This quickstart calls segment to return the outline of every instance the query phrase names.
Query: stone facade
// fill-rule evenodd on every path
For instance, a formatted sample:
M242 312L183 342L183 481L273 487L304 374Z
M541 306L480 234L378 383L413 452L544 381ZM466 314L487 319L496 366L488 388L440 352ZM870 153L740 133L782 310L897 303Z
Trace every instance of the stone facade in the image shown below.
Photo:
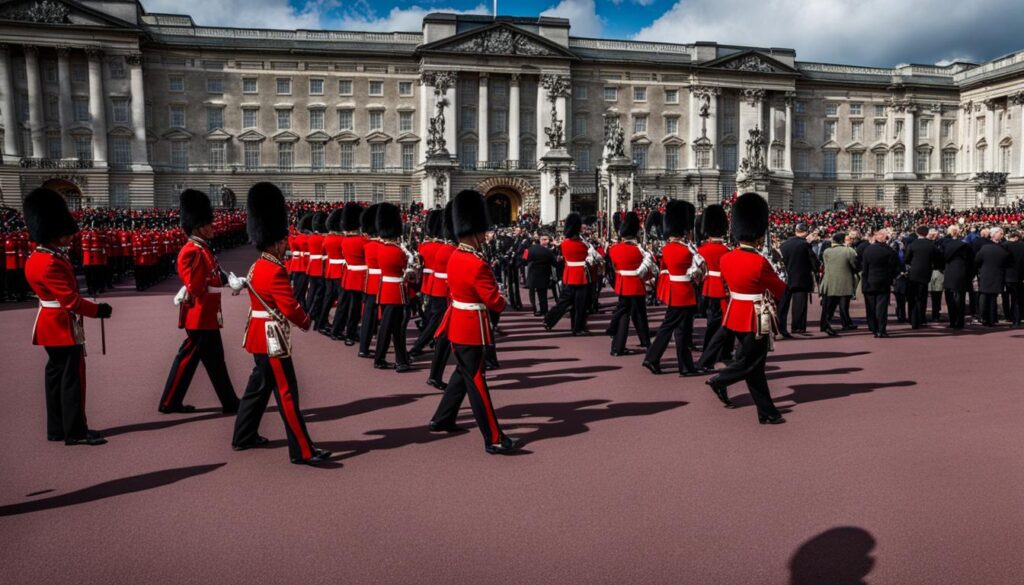
M440 202L463 188L479 188L508 197L513 214L536 211L547 221L576 209L588 213L662 195L710 203L752 183L743 159L758 158L757 183L772 205L810 211L853 202L891 207L992 205L1024 197L1024 51L981 65L870 67L801 62L790 49L727 46L713 43L669 44L570 37L567 19L428 14L420 32L381 33L237 29L196 26L189 16L147 13L135 0L31 0L0 5L0 119L3 133L0 184L5 204L16 206L29 189L50 184L83 205L169 206L185 186L209 191L217 201L225 188L241 194L255 181L271 180L293 198ZM979 189L980 173L1007 173L1007 189ZM609 162L618 135L624 157ZM981 188L1001 177L981 174Z

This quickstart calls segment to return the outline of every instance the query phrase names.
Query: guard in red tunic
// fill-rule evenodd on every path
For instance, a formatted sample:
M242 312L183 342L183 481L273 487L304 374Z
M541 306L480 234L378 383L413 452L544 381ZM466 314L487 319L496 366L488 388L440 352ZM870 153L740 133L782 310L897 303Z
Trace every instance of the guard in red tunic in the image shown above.
M305 310L306 293L308 286L308 268L310 260L309 239L312 231L313 213L307 213L300 218L297 225L298 232L293 243L296 247L292 249L292 253L296 258L297 262L295 266L296 270L295 278L293 282L296 297Z
M367 271L367 277L364 283L364 297L359 334L359 345L358 356L362 358L369 358L373 357L370 346L378 325L377 292L379 287L381 270L378 263L377 248L380 242L377 237L376 220L379 204L375 204L366 209L361 217L361 229L367 240L363 248Z
M715 204L707 207L701 217L702 232L708 239L697 249L708 265L702 288L705 311L707 319L702 354L696 366L703 370L711 370L718 361L731 360L735 337L730 331L722 328L722 318L727 302L728 292L725 287L720 268L721 258L730 250L724 242L724 238L728 231L728 219L723 205Z
M733 206L731 232L739 247L723 256L721 262L722 276L730 292L730 299L724 316L723 327L733 332L739 340L741 356L706 382L725 405L731 407L727 392L729 386L740 381L745 381L757 408L759 422L763 424L778 424L786 422L772 401L765 373L765 364L771 341L772 332L757 324L764 304L780 299L787 285L779 277L770 263L758 252L769 226L769 210L767 202L758 193L745 193L738 198Z
M390 203L380 203L376 216L377 234L381 241L376 247L378 265L381 271L376 299L380 314L380 323L377 335L377 345L374 354L374 368L379 369L394 369L398 372L406 372L410 370L409 357L406 346L406 309L412 300L407 284L406 271L410 263L410 255L399 243L403 230L400 208ZM391 342L394 341L395 364L387 363L386 358Z
M331 338L344 340L346 346L353 346L358 340L359 325L362 311L363 295L367 273L364 251L367 238L359 232L363 207L357 203L349 202L344 207L341 226L343 231L342 252L345 263L345 269L341 286L341 296L334 317L331 333Z
M482 251L490 225L483 196L476 191L468 190L459 193L452 202L454 232L460 243L458 248L451 256L446 267L452 302L443 319L437 334L445 334L451 343L456 362L456 370L449 381L443 397L430 423L430 430L436 432L457 432L456 417L467 392L478 425L483 435L486 452L493 454L505 454L518 450L522 444L521 440L509 437L501 431L485 379L485 346L492 343L489 311L502 312L507 303L500 293L492 270Z
M435 271L431 281L431 289L430 293L433 298L444 298L444 308L441 315L442 319L447 312L450 302L447 267L451 257L457 249L452 216L452 205L450 201L441 212L441 240L434 256ZM435 346L429 374L427 384L441 390L446 390L447 384L444 380L444 372L451 355L451 345L446 334L440 331L440 321L435 335Z
M694 225L695 207L687 201L672 200L667 203L663 219L663 232L668 238L668 242L662 249L663 270L658 274L665 284L659 287L659 298L667 307L664 319L656 334L653 342L647 351L643 365L654 374L661 374L660 360L667 348L670 340L674 337L679 374L683 376L698 375L689 347L692 338L694 318L696 313L697 299L691 272L694 261L694 255L686 240Z
M587 316L589 307L590 277L589 265L591 261L590 247L581 239L582 220L579 214L571 213L566 217L563 232L564 238L560 245L561 256L565 259L562 280L562 290L558 301L545 317L544 328L550 332L567 311L571 309L572 334L576 336L589 335L587 328Z
M44 346L49 357L45 372L45 384L47 419L47 438L51 441L64 441L66 445L101 445L107 441L97 433L88 429L85 412L86 382L83 317L105 319L112 315L112 307L105 303L95 304L81 297L72 264L63 249L68 246L79 229L63 197L52 190L40 188L27 195L22 206L31 239L38 245L26 262L25 273L28 284L37 296L40 305L33 332L33 344Z
M325 291L317 313L316 326L317 331L325 335L330 335L330 311L334 304L339 298L342 279L344 275L345 262L343 254L343 242L344 238L341 227L343 212L343 208L339 207L331 211L327 218L326 225L328 232L324 239L323 251L325 264L324 273Z
M326 290L326 286L324 278L326 261L324 250L325 235L327 231L326 223L327 215L319 211L313 214L312 225L312 232L308 237L307 242L309 253L309 262L307 266L307 288L304 307L310 315L314 322L318 321L320 307Z
M227 285L228 278L219 265L209 242L213 235L213 210L207 194L187 188L180 196L180 221L182 230L188 235L188 242L180 249L176 264L177 272L184 285L176 299L179 309L178 327L185 330L186 336L172 364L158 408L161 413L192 412L196 408L183 402L199 363L203 364L220 401L224 413L237 413L239 401L227 370L223 344L220 330L223 326L221 302L221 287Z
M447 276L443 268L439 269L437 261L437 255L441 248L445 246L443 235L444 227L444 212L440 209L435 209L428 212L425 223L425 232L427 239L420 244L417 250L423 261L423 276L420 289L422 294L425 298L425 307L423 315L423 328L409 352L411 356L417 356L423 353L428 344L433 340L447 306L447 288L445 280ZM439 296L435 292L435 273L440 273L444 276L438 290L443 289L444 294Z
M635 212L628 212L623 220L619 232L621 241L609 248L608 255L615 272L614 290L618 297L618 303L610 321L609 329L614 333L610 352L612 356L632 355L638 352L626 348L630 320L636 329L641 346L646 347L650 346L650 336L645 303L646 289L644 277L640 272L645 260L645 253L637 240L641 226L639 218ZM649 260L647 270L655 266Z
M279 189L271 183L264 182L255 184L249 191L247 203L247 230L251 240L262 254L250 270L247 282L251 304L245 335L244 348L254 356L255 365L240 404L232 441L235 451L267 445L268 440L257 433L271 393L275 396L286 431L291 461L297 464L316 464L326 461L330 455L328 451L316 448L309 436L300 407L297 381L291 356L290 322L305 331L311 327L311 319L298 303L282 259L287 248L288 224L287 205Z

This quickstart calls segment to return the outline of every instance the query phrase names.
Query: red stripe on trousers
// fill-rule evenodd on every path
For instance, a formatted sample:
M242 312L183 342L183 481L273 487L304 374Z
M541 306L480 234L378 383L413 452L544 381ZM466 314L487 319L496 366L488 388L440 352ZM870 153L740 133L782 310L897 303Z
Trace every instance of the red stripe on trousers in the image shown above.
M163 404L164 409L165 408L169 407L173 398L177 392L179 383L185 368L191 359L195 349L191 338L187 338L185 342L187 349L187 353L180 363L176 372L174 380L172 383L171 390L168 394Z
M485 383L483 369L479 367L473 379L474 387L482 399L486 412L492 438L492 444L496 444L500 441L498 431L497 423L493 409L489 399L489 395Z
M293 401L289 384L279 358L268 358L275 377L278 390L279 404L287 425L291 428L292 432L299 444L303 458L308 460L312 455L312 450L300 423Z

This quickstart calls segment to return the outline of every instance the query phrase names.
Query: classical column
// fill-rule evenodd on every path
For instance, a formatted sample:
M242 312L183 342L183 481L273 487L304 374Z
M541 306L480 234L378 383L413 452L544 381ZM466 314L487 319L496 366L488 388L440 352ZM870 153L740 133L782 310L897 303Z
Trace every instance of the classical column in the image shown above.
M721 92L720 88L719 87L709 88L710 94L709 109L707 121L707 136L711 142L711 161L713 169L720 169L719 157L717 153L718 144L717 123L717 107L719 96Z
M92 127L92 146L94 163L101 164L107 161L107 141L106 110L102 79L102 53L97 50L88 50L89 100L88 106Z
M769 130L768 136L767 161L767 166L770 171L776 170L774 166L774 145L777 138L777 134L775 116L775 111L774 103L768 98L767 105L768 118L767 122Z
M126 58L130 71L131 111L133 131L132 152L132 164L138 166L148 166L146 143L146 125L144 85L142 63L142 54L129 54Z
M701 135L701 119L699 115L699 87L695 86L689 86L688 136L688 142L690 146L689 153L689 163L687 167L693 169L697 168L697 158L693 148L694 145Z
M448 105L444 112L445 122L445 137L447 149L453 158L457 157L458 149L456 125L458 120L457 113L458 104L456 99L458 86L458 78L457 74L453 72L451 82L447 89L445 97Z
M535 164L539 167L540 161L547 149L544 129L550 114L546 96L546 92L541 82L541 76L537 76L536 91L536 98L535 119L536 127L535 131L536 141L535 158L536 156Z
M905 107L904 125L905 143L904 153L905 155L903 172L909 174L915 173L914 165L916 153L915 152L915 116L916 106L910 104Z
M20 157L20 151L18 138L19 128L18 119L15 109L15 102L11 66L8 46L0 43L0 94L2 94L2 101L0 105L2 109L4 129L4 154L13 157Z
M973 154L973 150L970 145L971 136L970 131L970 121L972 117L973 105L971 100L961 104L959 114L959 126L958 131L960 154L958 162L959 172L965 174L971 172L971 162Z
M29 126L32 148L32 156L36 158L45 158L47 154L43 131L43 98L38 60L38 48L34 46L25 46L24 50L26 66L26 74L29 103Z
M942 104L936 103L931 106L931 110L933 115L932 122L934 137L930 140L933 147L931 155L931 165L930 174L934 176L941 177L942 173L942 127L943 123L942 116Z
M508 129L509 136L508 159L518 161L520 156L520 93L519 82L520 78L519 74L511 74L509 84L509 109L508 120L509 124Z
M795 93L791 92L786 94L785 101L785 117L784 154L783 167L785 171L792 172L792 142L793 138L792 129L792 123L793 107L796 97Z
M994 99L985 100L985 133L986 145L983 169L978 169L978 172L985 171L995 171L995 165L993 164L996 145L995 110L996 103Z
M418 154L420 164L426 161L427 151L425 144L428 132L428 126L429 120L433 115L433 99L434 88L430 76L421 73L419 81L420 85L419 106L419 136L421 143Z
M66 47L57 47L58 61L59 97L59 121L61 132L62 158L72 158L74 154L74 145L69 130L73 117L71 97L71 85L69 55L70 48Z
M1024 91L1019 91L1010 96L1010 102L1018 106L1017 111L1021 123L1019 137L1017 142L1019 159L1018 166L1018 176L1024 177Z
M478 130L478 161L482 168L488 164L489 150L489 135L488 116L489 112L488 91L488 73L480 73L478 87L478 118L477 122Z

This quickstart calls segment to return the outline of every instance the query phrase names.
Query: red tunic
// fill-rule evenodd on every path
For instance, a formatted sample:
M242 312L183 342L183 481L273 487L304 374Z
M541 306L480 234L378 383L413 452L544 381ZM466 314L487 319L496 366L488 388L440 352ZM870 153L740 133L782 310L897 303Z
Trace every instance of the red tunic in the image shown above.
M439 245L438 241L428 240L419 245L417 252L422 257L423 274L420 286L421 291L426 295L431 296L433 275L437 269L435 258Z
M346 263L346 271L343 286L344 290L359 291L364 291L367 277L367 269L365 257L365 246L369 239L362 235L353 235L345 238L343 242L343 252Z
M452 300L435 335L446 334L451 343L462 345L487 345L492 343L489 315L487 311L502 312L507 303L500 293L491 267L485 260L473 252L459 248L451 256L447 264L449 286Z
M328 279L340 281L343 276L344 270L343 242L344 235L331 233L324 238L323 250L325 255L326 269L323 275Z
M646 294L644 283L636 273L643 261L643 255L636 242L621 242L612 246L609 250L609 256L615 271L615 281L614 292L621 296L642 296Z
M785 282L779 278L770 264L756 249L743 246L722 256L721 269L723 278L730 292L730 298L722 324L730 330L742 333L755 331L755 322L754 301L741 297L747 295L760 295L769 294L776 299L780 299L786 288Z
M286 266L288 272L294 272L298 271L299 259L301 256L298 246L297 238L298 234L294 231L290 231L287 240L288 249L290 253L290 257L287 261Z
M585 285L589 283L589 273L586 265L589 249L585 243L578 239L566 239L560 245L561 252L565 262L562 281L564 285Z
M306 272L311 277L322 277L324 274L324 236L320 234L310 234L307 238L308 253L309 252Z
M296 247L292 252L297 255L296 272L307 272L310 256L308 245L308 241L309 235L300 233L296 235Z
M727 293L721 275L721 259L725 254L729 252L729 248L720 241L709 241L700 246L698 249L699 254L705 259L708 271L703 282L702 292L705 297L722 299L726 297Z
M447 298L449 296L448 273L448 264L452 255L457 249L457 247L447 242L439 242L434 257L435 271L431 283L431 287L426 294L431 296Z
M663 279L664 285L659 287L658 299L670 307L696 306L696 294L692 283L686 273L691 267L693 260L693 255L685 244L672 241L665 245L662 250L662 259L663 269L659 276Z
M367 273L366 285L364 292L371 295L375 295L379 287L380 281L380 269L378 261L378 248L380 245L380 241L375 239L371 239L364 245L364 254L368 268Z
M303 330L307 330L311 324L310 316L301 308L296 299L284 263L263 254L256 262L251 271L249 280L251 308L245 335L244 348L251 354L267 354L265 324L268 319L258 316L266 310L253 294L252 289L261 297L268 307L276 311Z
M221 301L221 292L220 287L224 286L216 258L208 245L195 239L191 239L181 249L176 263L178 274L186 288L190 298L189 302L179 305L179 328L190 330L214 330L222 327Z
M399 245L391 242L379 242L375 248L379 266L381 270L380 282L376 293L378 305L406 305L407 291L403 277L404 271L408 263L408 259L405 253Z
M99 306L81 297L72 264L67 257L39 246L28 259L25 269L25 275L27 282L39 299L40 306L33 331L33 344L52 347L79 345L81 341L75 339L73 321L79 316L96 318Z

